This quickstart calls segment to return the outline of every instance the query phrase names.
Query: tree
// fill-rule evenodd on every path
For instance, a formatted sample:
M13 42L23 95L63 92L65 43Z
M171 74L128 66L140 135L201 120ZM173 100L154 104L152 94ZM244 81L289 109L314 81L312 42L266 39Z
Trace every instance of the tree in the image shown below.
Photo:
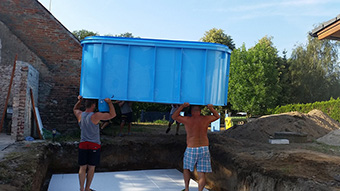
M81 30L76 30L71 33L80 41L84 39L85 37L90 36L98 36L99 34L95 32L90 31L83 29Z
M121 37L134 38L140 38L138 37L134 37L132 33L126 32L127 33L122 33L118 35L114 35L117 37Z
M290 76L289 71L290 63L287 58L286 53L287 55L287 51L283 51L283 57L280 57L278 58L277 67L279 74L279 83L281 88L281 92L279 93L278 102L277 104L280 105L285 105L291 103L291 98L292 92Z
M132 33L126 32L125 33L117 34L119 35L106 34L103 36L108 36L119 37L134 38L141 38L139 37L135 37Z
M277 105L278 99L277 99L281 90L279 83L279 73L277 67L278 58L277 50L273 45L271 39L273 38L264 37L253 47L247 50L244 44L239 49L235 49L232 53L231 58L230 79L229 84L229 100L235 110L245 111L251 114L259 115L260 114L265 114L268 108L273 108Z
M233 50L235 49L235 45L232 38L229 35L225 34L223 30L222 29L218 29L214 28L207 31L205 32L204 37L203 36L200 40L204 42L218 43L221 44L228 46L231 50Z
M338 53L339 43L328 40L320 40L308 36L308 43L305 45L299 45L294 49L290 60L291 64L290 69L289 67L292 92L292 103L309 103L317 101L323 101L328 100L332 97L340 97L340 85L339 81L340 77L338 59Z

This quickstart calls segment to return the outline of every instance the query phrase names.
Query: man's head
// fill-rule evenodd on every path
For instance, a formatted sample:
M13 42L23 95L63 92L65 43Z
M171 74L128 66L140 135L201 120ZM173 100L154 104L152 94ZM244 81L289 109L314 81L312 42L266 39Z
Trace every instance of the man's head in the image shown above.
M93 99L86 99L85 102L85 108L87 109L91 109L89 108L93 107L93 110L96 106L97 102L97 100Z
M201 107L197 105L191 105L191 115L200 115L201 113Z

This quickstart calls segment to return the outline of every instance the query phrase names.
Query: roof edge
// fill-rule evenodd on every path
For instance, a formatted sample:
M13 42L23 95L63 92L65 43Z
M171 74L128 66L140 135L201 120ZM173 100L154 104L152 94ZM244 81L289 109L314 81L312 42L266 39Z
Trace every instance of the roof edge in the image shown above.
M325 22L324 22L319 26L313 29L312 32L308 33L313 37L318 37L317 33L329 26L334 23L340 20L340 15L339 13L336 17L329 20Z

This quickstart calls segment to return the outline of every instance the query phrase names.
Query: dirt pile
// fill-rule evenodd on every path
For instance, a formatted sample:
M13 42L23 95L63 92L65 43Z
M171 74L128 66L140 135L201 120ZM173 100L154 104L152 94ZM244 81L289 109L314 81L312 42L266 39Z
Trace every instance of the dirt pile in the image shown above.
M340 129L339 129L332 131L326 135L317 139L318 142L324 143L330 145L336 146L340 146Z
M319 110L311 110L308 114L304 114L299 112L291 112L273 115L269 115L258 118L250 121L244 125L240 126L235 126L225 131L225 135L232 138L239 139L247 139L260 142L268 142L268 139L274 137L275 132L295 132L307 134L308 141L319 138L327 134L331 131L335 130L340 129L340 124L321 111Z

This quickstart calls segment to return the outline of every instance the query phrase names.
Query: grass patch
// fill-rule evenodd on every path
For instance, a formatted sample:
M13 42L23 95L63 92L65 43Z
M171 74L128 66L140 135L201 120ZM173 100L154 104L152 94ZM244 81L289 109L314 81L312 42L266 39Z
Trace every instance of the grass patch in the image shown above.
M152 123L159 124L166 125L170 122L168 121L163 119L161 120L156 120Z
M19 158L23 155L22 154L21 152L10 152L12 153L8 153L4 158L6 160L11 160L9 161L14 160Z
M318 141L314 140L313 143L316 143L307 147L309 148L306 148L314 151L323 153L328 154L333 154L340 155L340 146L336 146L328 145L324 143L316 142Z
M0 183L4 183L7 184L11 183L13 178L12 174L8 172L9 171L5 169L5 166L2 166L0 169Z
M284 167L280 167L279 170L285 174L291 174L292 173L294 168L291 166L282 166Z
M5 155L3 159L0 163L0 183L5 184L9 184L18 188L20 188L20 190L27 191L31 190L33 177L37 171L39 167L39 157L43 152L43 148L42 150L39 143L27 143L18 146L14 151L9 153Z

